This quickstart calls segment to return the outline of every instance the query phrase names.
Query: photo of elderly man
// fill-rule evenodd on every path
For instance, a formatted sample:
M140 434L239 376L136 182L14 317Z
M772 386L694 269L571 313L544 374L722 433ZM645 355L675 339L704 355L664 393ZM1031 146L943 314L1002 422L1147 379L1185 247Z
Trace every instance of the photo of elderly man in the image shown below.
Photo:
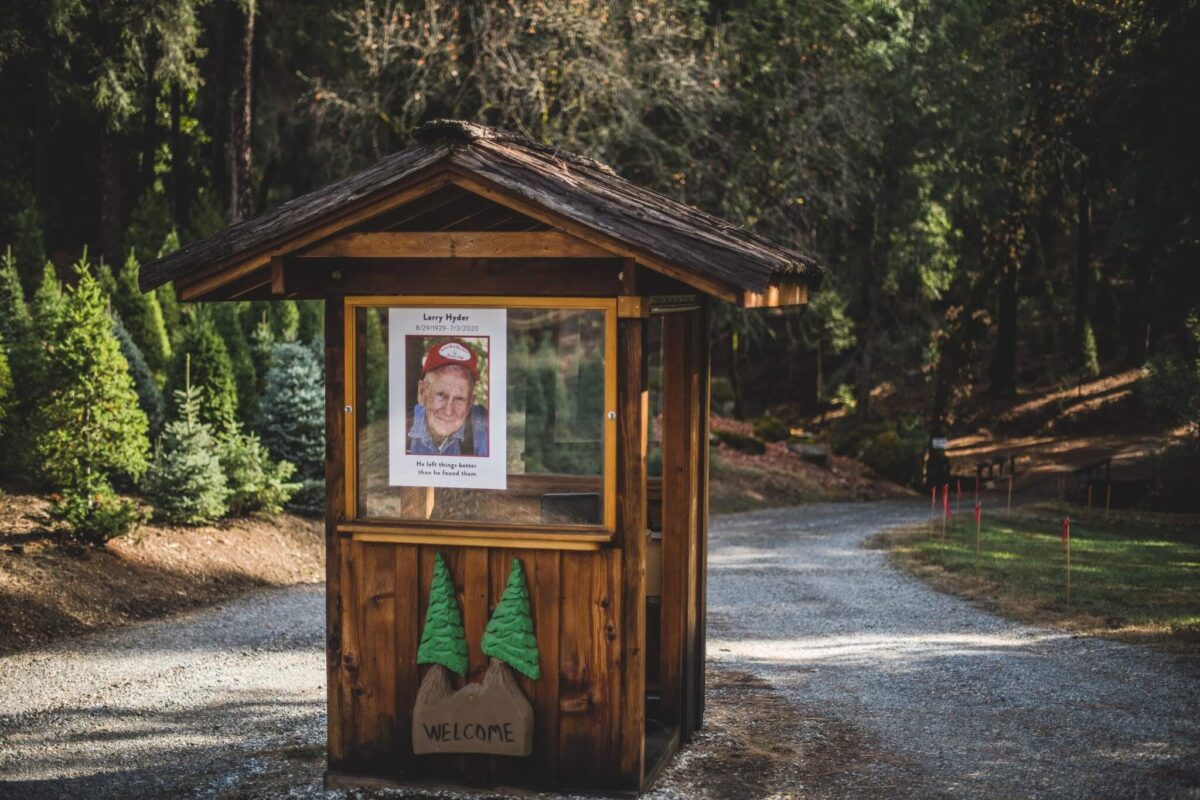
M479 355L465 340L438 338L426 349L416 392L417 401L412 410L412 422L407 435L407 454L412 455L489 456L488 408L476 402L476 387L480 380Z

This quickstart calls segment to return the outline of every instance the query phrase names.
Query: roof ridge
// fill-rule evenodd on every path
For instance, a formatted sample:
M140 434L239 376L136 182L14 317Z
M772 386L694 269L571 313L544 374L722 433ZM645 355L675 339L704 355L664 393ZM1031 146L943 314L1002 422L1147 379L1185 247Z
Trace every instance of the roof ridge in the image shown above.
M480 141L515 144L527 149L536 151L552 158L617 176L616 171L610 166L594 158L564 150L532 138L522 133L493 127L465 120L443 118L427 121L416 128L414 135L417 140L427 144L444 143L454 146Z

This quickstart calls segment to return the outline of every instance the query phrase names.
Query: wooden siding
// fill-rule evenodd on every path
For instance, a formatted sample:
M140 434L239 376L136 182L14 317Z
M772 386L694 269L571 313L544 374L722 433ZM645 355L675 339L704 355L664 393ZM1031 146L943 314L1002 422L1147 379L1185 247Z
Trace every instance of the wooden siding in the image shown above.
M340 579L343 594L339 626L344 633L336 683L341 686L342 725L330 729L330 768L348 774L461 785L621 788L629 785L620 772L622 672L620 668L623 639L620 625L621 551L576 552L372 543L343 539ZM427 667L417 667L415 656L426 609L435 556L439 551L447 561L463 613L469 651L468 681L480 681L488 663L480 648L483 630L502 594L513 557L520 560L526 570L542 674L537 682L520 675L517 680L533 705L535 724L533 755L523 759L473 755L413 755L411 742L412 706Z

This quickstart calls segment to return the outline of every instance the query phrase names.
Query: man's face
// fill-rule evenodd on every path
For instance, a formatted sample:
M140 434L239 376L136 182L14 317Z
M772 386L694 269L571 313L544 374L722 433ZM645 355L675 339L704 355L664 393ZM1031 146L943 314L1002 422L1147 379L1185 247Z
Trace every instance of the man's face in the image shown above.
M427 427L439 442L452 435L462 427L467 418L472 404L473 382L468 372L460 367L449 366L436 369L428 373L423 381L423 394L422 399L425 409Z

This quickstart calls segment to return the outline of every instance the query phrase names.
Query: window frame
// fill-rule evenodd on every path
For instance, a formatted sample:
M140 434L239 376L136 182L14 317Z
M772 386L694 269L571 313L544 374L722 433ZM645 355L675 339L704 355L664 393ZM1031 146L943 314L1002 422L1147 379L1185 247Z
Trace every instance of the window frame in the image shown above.
M368 295L343 297L344 348L343 377L345 431L343 456L345 472L344 521L337 530L360 540L406 543L566 549L595 549L615 539L617 512L617 298L421 295ZM420 307L433 305L485 308L555 308L604 312L604 413L602 464L602 525L545 525L476 521L410 520L368 517L358 515L358 407L357 364L358 359L357 312L364 308Z

